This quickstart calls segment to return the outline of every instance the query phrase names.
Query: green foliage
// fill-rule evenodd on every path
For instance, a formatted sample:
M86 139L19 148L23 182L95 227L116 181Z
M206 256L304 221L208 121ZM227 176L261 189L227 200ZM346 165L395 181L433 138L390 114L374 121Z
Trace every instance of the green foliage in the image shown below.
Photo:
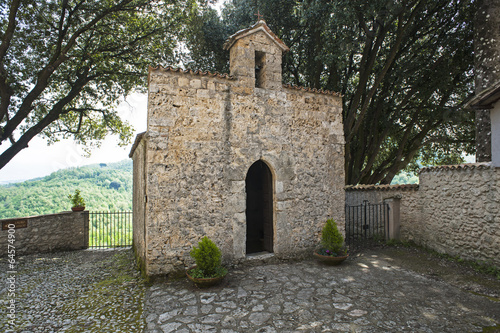
M9 218L57 213L68 210L68 195L74 193L76 188L81 191L81 195L85 200L86 209L92 211L132 211L132 160L126 160L121 162L107 164L107 167L101 167L97 164L76 168L62 169L42 178L0 186L0 218ZM117 189L113 189L109 186L112 181L117 181L122 185Z
M39 133L51 143L67 137L72 137L86 149L99 145L108 133L117 135L123 145L128 144L133 132L130 124L120 119L115 109L121 98L136 90L145 88L148 66L175 62L176 35L184 16L185 0L74 0L62 1L48 0L26 1L14 0L0 2L0 144L9 142L11 146L0 155L0 169L7 163Z
M402 171L396 175L392 180L391 185L397 184L418 184L419 182L419 177L412 172L408 172Z
M74 194L73 195L69 194L68 197L71 203L72 203L72 207L85 207L85 202L83 198L79 189L76 189Z
M203 70L218 71L228 70L227 65L214 60L222 46L222 42L231 34L254 23L257 19L254 14L259 10L268 25L291 49L283 58L283 78L285 83L340 92L343 96L343 120L346 145L346 180L348 184L389 184L401 170L414 170L418 160L425 165L459 162L463 152L470 153L474 151L474 113L462 108L463 103L473 92L473 18L477 5L477 0L371 1L352 0L318 1L263 0L257 2L248 0L225 1L221 17L217 19L211 9L196 8L187 44L191 51L191 64Z
M122 211L120 215L110 214L90 214L89 233L89 246L92 247L97 246L101 247L116 246L130 246L133 242L133 229L131 212L124 212Z
M198 244L198 247L193 247L189 255L195 260L198 272L194 275L203 275L198 277L204 277L206 278L219 276L221 272L221 252L215 243L205 236Z
M322 230L321 240L321 244L324 248L326 250L335 255L339 254L342 250L344 244L344 240L342 234L338 230L336 223L333 219L328 219L325 225Z

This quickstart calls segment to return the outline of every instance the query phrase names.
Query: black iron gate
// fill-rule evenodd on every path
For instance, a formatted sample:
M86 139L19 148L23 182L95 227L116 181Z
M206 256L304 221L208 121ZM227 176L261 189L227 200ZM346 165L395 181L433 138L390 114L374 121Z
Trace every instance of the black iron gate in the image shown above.
M89 212L89 248L108 248L132 246L132 211L122 211L120 212Z
M371 204L365 200L361 205L353 206L346 205L345 209L346 221L346 244L350 246L359 245L372 241L376 241L385 240L388 234L389 221L389 205L385 203L375 204Z

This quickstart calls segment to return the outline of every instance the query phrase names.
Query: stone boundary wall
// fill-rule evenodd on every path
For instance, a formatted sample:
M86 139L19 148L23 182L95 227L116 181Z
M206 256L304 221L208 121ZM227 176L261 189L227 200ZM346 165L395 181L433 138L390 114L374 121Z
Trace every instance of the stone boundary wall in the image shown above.
M6 257L8 253L9 244L15 246L15 255L23 255L37 253L72 250L88 249L88 239L89 217L88 211L82 212L63 212L56 214L6 219L0 220L1 227L0 232L0 257ZM15 235L13 244L9 243L9 234ZM9 231L9 225L15 225L14 232Z
M400 198L400 219L401 227L400 231L401 239L409 240L413 240L417 223L422 209L420 201L419 185L359 185L355 186L349 186L345 188L346 194L346 205L353 206L361 205L366 200L372 204L378 204L384 202L384 200L392 198Z
M488 163L478 163L465 165L428 168L422 169L419 176L420 180L421 203L423 208L419 227L415 235L415 241L419 244L437 251L466 259L487 261L500 268L500 168L491 167Z
M444 166L421 169L419 176L419 185L362 185L346 187L346 205L360 205L365 199L372 203L380 203L391 197L401 197L400 211L401 229L401 239L411 241L428 248L454 256L477 261L485 261L500 268L500 168L494 168L488 163L478 163L453 166Z

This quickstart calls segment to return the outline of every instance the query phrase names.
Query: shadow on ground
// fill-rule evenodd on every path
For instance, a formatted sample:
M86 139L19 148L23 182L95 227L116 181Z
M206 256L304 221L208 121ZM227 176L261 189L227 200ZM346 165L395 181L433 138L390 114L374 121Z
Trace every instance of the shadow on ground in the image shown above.
M377 256L396 266L409 270L422 275L430 279L442 281L469 292L475 293L489 297L493 300L500 302L500 279L491 274L476 271L470 264L450 259L425 250L417 247L397 246L376 246L371 249L362 249L353 257L364 257Z

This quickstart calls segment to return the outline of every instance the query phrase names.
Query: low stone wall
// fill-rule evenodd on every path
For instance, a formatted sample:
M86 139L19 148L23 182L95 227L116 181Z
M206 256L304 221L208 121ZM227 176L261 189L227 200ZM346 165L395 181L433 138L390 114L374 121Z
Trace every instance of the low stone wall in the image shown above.
M466 259L483 260L500 267L500 168L495 168L486 163L465 165L428 168L422 169L419 176L420 180L421 203L423 208L421 218L413 239L418 243L442 253L459 256Z
M55 214L0 220L2 228L0 231L0 257L6 257L10 250L14 249L16 255L69 250L76 250L88 248L88 238L89 216L88 211L82 212L63 212Z
M500 168L495 168L486 163L478 163L453 166L444 166L421 169L419 176L419 185L362 185L346 187L346 205L358 205L367 199L371 204L380 203L389 198L395 197L400 198L401 239L411 241L439 252L472 260L486 261L500 268Z

